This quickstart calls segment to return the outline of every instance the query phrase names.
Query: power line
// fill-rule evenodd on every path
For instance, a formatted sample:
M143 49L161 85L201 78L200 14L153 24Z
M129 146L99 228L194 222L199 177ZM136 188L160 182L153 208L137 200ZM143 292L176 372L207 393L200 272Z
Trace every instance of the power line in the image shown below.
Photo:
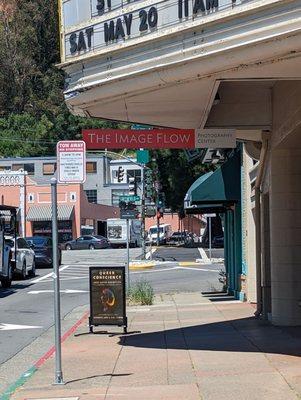
M33 140L27 139L25 138L21 139L5 138L0 137L0 141L15 142L20 142L24 143L24 142L28 143L32 143L49 144L55 144L58 142L51 141L47 141Z

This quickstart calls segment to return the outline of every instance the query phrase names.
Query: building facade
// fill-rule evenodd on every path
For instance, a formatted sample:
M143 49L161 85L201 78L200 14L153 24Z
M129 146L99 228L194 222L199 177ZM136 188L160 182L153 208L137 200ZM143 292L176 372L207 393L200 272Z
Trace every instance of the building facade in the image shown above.
M111 2L61 0L62 67L68 75L65 97L68 108L75 114L169 127L197 129L235 129L237 140L245 143L247 153L252 159L246 161L242 175L243 191L252 198L245 203L244 228L253 217L255 224L255 241L243 232L248 248L243 249L241 270L246 267L250 273L250 249L255 248L256 258L250 281L256 282L257 315L268 318L276 325L301 325L301 248L300 244L301 216L300 144L301 124L301 0L218 0L182 1L138 0L124 4L122 0ZM258 164L254 169L253 160Z
M23 237L34 236L51 236L52 232L52 210L51 189L49 184L39 184L31 178L23 171L0 171L0 191L1 203L7 205L18 207L19 233ZM60 185L57 190L58 212L58 239L60 244L84 234L95 234L106 235L106 222L108 218L119 218L119 208L111 206L98 204L93 204L89 202L81 184Z
M137 183L138 195L141 191L141 167L137 165L135 159L123 159L113 160L107 157L100 155L95 155L87 154L86 165L86 182L82 185L89 203L118 206L119 202L119 195L128 194L128 185L129 177L136 177ZM22 170L27 172L27 176L31 178L39 185L50 185L51 178L55 175L57 166L56 157L36 157L14 158L0 158L0 171L17 171ZM123 171L122 178L118 183L117 172L120 167Z

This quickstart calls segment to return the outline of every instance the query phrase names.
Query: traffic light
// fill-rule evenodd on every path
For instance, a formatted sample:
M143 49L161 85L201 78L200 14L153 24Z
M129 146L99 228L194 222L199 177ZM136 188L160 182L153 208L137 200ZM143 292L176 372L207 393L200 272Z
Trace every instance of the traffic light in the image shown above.
M119 166L117 172L117 179L118 183L122 182L123 181L124 173L124 168L123 170L122 166Z
M145 197L148 198L152 198L154 193L154 189L153 178L152 174L153 174L152 170L148 169L146 169L144 175L145 194Z
M163 216L165 204L165 193L161 192L163 193L158 193L157 204L157 218L162 218Z
M129 177L129 195L137 195L137 183L135 178L133 177Z
M157 207L157 218L159 219L163 217L163 208Z

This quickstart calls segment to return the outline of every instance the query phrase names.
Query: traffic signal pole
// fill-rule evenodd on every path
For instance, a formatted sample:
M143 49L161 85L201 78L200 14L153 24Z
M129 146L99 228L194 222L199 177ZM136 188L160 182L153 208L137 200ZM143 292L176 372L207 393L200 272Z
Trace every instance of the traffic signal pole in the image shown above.
M146 252L145 233L145 166L146 165L142 164L141 169L141 235L142 239L141 243L142 247L142 260L146 260Z

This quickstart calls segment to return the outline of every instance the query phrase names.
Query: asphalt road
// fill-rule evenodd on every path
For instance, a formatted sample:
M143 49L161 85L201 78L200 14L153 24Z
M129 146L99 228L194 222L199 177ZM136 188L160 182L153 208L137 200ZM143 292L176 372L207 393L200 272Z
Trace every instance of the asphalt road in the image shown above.
M0 364L4 363L32 342L53 325L53 282L51 269L38 269L36 278L14 281L11 289L0 289ZM197 249L161 248L153 255L172 261L168 264L160 265L151 270L139 271L130 271L131 284L139 280L146 280L153 286L155 293L164 293L180 291L212 291L222 288L217 277L222 264L212 265L195 265L195 259L201 257ZM89 265L113 265L125 263L126 249L91 250L64 252L60 269L61 297L61 312L62 318L75 308L79 306L88 304L89 300ZM141 249L130 249L132 260L141 254ZM178 261L184 261L185 266L179 265L174 259Z

